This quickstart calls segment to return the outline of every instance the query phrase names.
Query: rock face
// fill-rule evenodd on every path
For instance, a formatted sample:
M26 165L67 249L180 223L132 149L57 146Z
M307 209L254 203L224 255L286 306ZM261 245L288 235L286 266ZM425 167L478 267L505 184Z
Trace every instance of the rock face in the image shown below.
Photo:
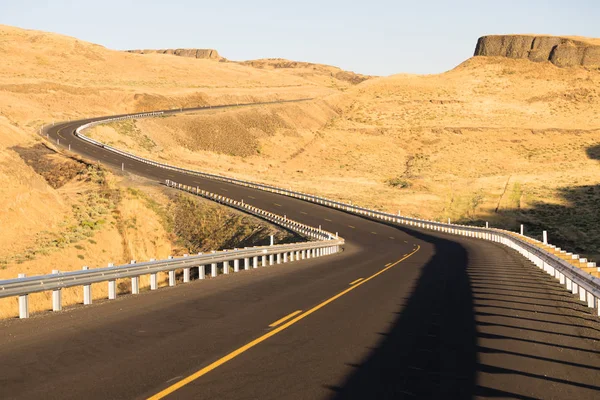
M212 49L165 49L161 50L127 50L127 52L141 54L148 54L152 53L165 54L202 59L220 60L222 59L216 50Z
M537 62L549 61L559 67L572 67L576 66L595 67L600 67L600 46L589 42L564 37L548 36L502 35L491 35L479 38L475 51L475 56L497 56L528 59Z

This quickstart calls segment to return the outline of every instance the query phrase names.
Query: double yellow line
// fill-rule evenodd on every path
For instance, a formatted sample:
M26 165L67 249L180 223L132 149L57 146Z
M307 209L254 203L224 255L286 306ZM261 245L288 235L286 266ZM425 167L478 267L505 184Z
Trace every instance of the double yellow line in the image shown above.
M158 400L163 398L206 374L236 357L241 354L272 337L303 319L353 290L378 276L416 253L420 249L419 245L415 250L397 261L388 265L381 270L367 278L358 282L354 285L333 296L294 318L241 347L223 357L207 366L173 384L160 392L150 397L149 400ZM297 311L270 325L275 326L281 321L285 320L302 311Z

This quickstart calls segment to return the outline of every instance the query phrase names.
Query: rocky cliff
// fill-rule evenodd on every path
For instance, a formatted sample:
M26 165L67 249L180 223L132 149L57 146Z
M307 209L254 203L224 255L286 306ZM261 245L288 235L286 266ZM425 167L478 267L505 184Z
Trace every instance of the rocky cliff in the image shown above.
M546 36L511 35L492 35L479 38L475 51L475 56L497 56L528 59L537 62L549 61L559 67L583 66L588 67L600 67L600 46L598 40L582 38L578 39L566 37Z
M141 54L147 54L154 53L174 55L178 56L195 58L200 59L204 59L221 60L222 58L215 49L164 49L162 50L127 50L127 52Z

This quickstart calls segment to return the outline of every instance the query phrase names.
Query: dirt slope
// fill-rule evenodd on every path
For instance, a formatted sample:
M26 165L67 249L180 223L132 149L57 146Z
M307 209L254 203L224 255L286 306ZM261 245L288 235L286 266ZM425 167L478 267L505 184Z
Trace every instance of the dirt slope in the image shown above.
M0 193L0 277L15 276L17 272L45 272L60 261L63 269L78 269L85 263L91 266L132 257L141 259L174 251L156 207L124 189L119 180L46 151L36 134L41 124L69 118L163 108L173 108L244 101L316 97L310 102L207 112L99 127L92 134L106 141L161 160L265 182L291 186L302 190L410 215L479 223L488 219L493 225L514 228L525 222L527 232L535 235L548 228L552 242L587 255L600 254L600 239L597 234L600 179L600 72L592 68L558 68L549 62L539 63L503 57L474 57L447 73L436 75L398 75L359 82L337 76L345 71L317 65L276 60L257 60L245 64L151 54L144 55L115 51L64 36L0 26L0 183L4 189ZM48 243L67 241L65 247L46 252ZM94 197L105 189L120 196Z
M158 209L172 203L163 196L156 196L160 204L153 205L127 192L119 178L103 172L102 178L95 169L56 154L43 144L37 133L41 125L67 119L162 108L175 108L201 105L326 96L339 90L292 74L263 70L237 64L156 54L144 55L115 51L70 37L0 25L0 176L0 279L13 277L22 272L30 275L50 272L53 267L62 270L80 269L84 265L99 267L111 262L121 263L134 258L140 260L167 256L184 248L176 245L178 236L164 226ZM0 316L16 312L15 307L4 308L0 304ZM128 182L127 186L141 187L143 192L150 190L140 182Z
M515 229L523 222L529 234L539 235L542 229L548 229L553 243L592 256L600 254L600 238L592 227L600 221L596 208L600 199L598 150L600 143L600 71L582 68L562 69L548 63L534 63L526 60L489 57L474 57L445 74L424 76L403 74L365 81L341 95L329 96L310 106L321 108L321 116L303 129L291 129L279 122L291 111L263 108L247 115L268 125L257 130L236 128L225 121L242 120L239 111L142 121L135 124L141 133L158 145L152 152L114 132L115 127L102 128L94 133L98 138L128 147L140 153L194 167L287 186L290 175L295 188L414 216L478 223L488 220L493 225ZM225 124L235 137L234 141L219 138L220 146L194 146L194 137L203 138L222 131ZM248 151L237 153L224 145L239 142L251 144ZM295 114L296 125L315 115L313 110ZM251 119L241 124L249 128Z

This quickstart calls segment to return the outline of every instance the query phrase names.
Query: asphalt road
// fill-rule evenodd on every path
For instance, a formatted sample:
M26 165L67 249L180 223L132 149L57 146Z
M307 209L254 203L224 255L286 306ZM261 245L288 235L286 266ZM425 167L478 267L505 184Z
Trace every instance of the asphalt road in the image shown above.
M219 399L261 399L498 398L600 398L600 326L587 308L541 271L500 244L388 225L291 198L173 172L138 163L78 140L72 133L80 122L57 125L48 130L50 137L90 160L120 169L123 162L127 171L161 182L169 179L219 193L333 232L338 231L347 241L342 254L258 269L107 301L23 320L0 322L0 399L84 399L146 398L162 393L168 398ZM291 318L275 326L269 325L295 312Z

